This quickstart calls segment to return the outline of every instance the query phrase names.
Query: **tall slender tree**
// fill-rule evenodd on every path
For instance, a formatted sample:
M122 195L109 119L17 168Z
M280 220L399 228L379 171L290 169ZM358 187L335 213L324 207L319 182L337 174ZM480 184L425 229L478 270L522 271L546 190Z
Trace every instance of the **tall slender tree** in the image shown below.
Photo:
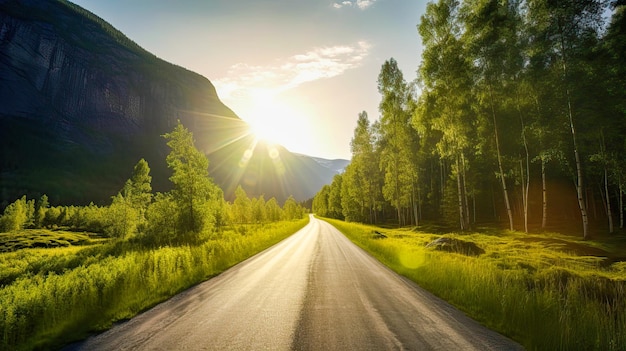
M584 239L589 239L587 204L585 197L583 161L582 151L579 139L578 127L584 117L575 104L575 95L582 93L582 87L573 75L580 58L580 49L584 46L582 41L587 33L597 33L603 21L602 16L607 1L601 0L561 0L557 1L539 0L527 0L528 18L533 20L529 24L537 34L536 40L544 41L541 46L558 58L551 67L560 71L559 84L563 92L563 109L570 133L575 169L572 175L575 183L578 204L581 215Z
M469 225L466 184L463 177L470 145L474 143L476 130L475 117L470 105L472 83L470 65L467 54L461 39L462 32L459 21L459 2L454 0L441 0L436 3L429 3L418 27L424 46L423 58L418 72L422 93L413 117L412 124L417 131L424 135L423 140L436 139L436 150L432 150L440 157L440 168L443 179L441 179L442 199L450 198L442 192L455 191L456 193L460 229L465 230ZM445 178L452 174L456 183L456 190L447 188ZM444 171L446 165L452 165L453 172Z
M516 12L519 6L517 1L479 0L475 1L467 1L463 7L463 16L465 27L463 38L467 45L476 74L474 87L479 98L477 106L481 113L489 115L492 125L498 171L510 230L514 230L513 214L508 183L506 177L507 172L503 160L503 125L513 124L509 119L513 114L507 110L507 100L514 100L514 89L508 88L516 83L516 77L523 64L519 44L517 27L520 19Z
M178 214L177 219L179 227L186 239L196 240L201 232L214 229L215 219L212 209L220 199L221 191L208 176L208 158L195 147L192 133L179 122L173 131L164 135L171 150L166 159L168 166L174 171L170 179L174 185L172 192L172 197L177 206Z
M374 152L373 136L369 120L367 113L364 111L359 113L357 123L351 143L352 158L351 163L346 171L345 178L350 178L344 185L347 189L347 195L352 197L354 202L359 206L358 220L363 221L373 222L375 207L375 202L378 173L376 156ZM345 214L346 206L344 206L344 216ZM349 210L351 205L347 205ZM351 186L346 187L347 183Z
M342 189L343 185L343 174L336 174L333 178L329 191L328 196L328 215L332 218L340 219L344 219L343 214L343 210L341 194Z
M133 206L144 211L152 200L152 192L150 170L149 166L146 160L142 158L138 162L134 167L132 175L130 179L129 190L131 198L131 202Z
M380 168L385 174L384 179L383 194L396 210L399 225L405 224L406 220L402 213L402 208L406 208L410 201L410 192L404 191L411 188L413 167L410 156L411 151L406 146L411 144L411 136L410 119L411 113L408 109L410 91L395 60L391 58L384 63L378 78L378 90L382 97L379 107L381 114L380 122L381 128L381 136L384 140L385 147L381 150Z

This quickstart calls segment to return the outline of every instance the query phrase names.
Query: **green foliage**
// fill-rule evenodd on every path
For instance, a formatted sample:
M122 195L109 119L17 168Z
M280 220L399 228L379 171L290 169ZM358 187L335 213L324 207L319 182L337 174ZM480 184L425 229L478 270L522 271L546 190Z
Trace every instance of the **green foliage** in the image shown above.
M132 206L142 212L145 210L152 200L152 192L150 170L148 163L142 157L134 167L132 175L128 182L126 183L125 188L127 187L130 189L124 189L128 194Z
M315 213L320 216L325 217L330 217L329 206L328 208L329 200L328 200L330 189L330 185L324 185L320 191L316 194L313 200L312 209L313 213Z
M197 240L200 234L204 232L212 232L216 221L212 208L221 202L222 193L208 176L208 161L205 155L195 148L192 134L179 122L173 131L164 135L171 150L166 160L169 168L173 169L173 174L170 178L175 187L171 192L177 211L176 218L179 229L178 235L183 240Z
M216 195L217 199L210 208L211 214L216 222L214 224L217 231L219 231L224 227L228 225L229 221L229 216L227 207L227 203L224 199L224 195L222 189L218 188L216 190L217 194Z
M73 247L42 250L24 250L0 255L0 280L8 284L0 286L0 348L24 350L57 348L76 339L85 337L90 333L110 327L113 322L130 317L187 288L211 277L294 233L308 223L308 218L295 222L283 222L249 227L245 237L231 230L224 231L221 236L195 245L167 246L147 251L136 243L117 241L78 249ZM164 202L160 195L155 203ZM11 268L10 276L4 274ZM16 261L22 266L16 268Z
M45 195L42 195L39 201L37 202L35 211L34 226L36 228L41 228L44 224L45 219L47 211L50 206L47 195L43 194Z
M299 220L303 218L305 214L304 208L297 203L293 197L294 196L289 196L285 202L283 206L283 219L288 221Z
M282 216L282 210L279 205L277 201L274 197L271 197L265 204L266 208L265 211L267 218L268 222L275 222L280 221L280 220Z
M103 230L108 235L120 239L126 239L136 234L138 228L144 230L146 225L145 218L147 209L152 200L150 170L146 161L142 158L135 166L131 178L127 180L123 188L117 195L113 197L111 205L104 211Z
M396 209L398 223L403 224L401 213L401 209L410 206L410 190L412 186L414 165L410 156L412 141L415 132L410 126L411 107L412 92L406 83L402 73L399 69L395 60L392 58L383 64L378 79L378 91L383 95L379 107L381 113L380 126L380 137L384 142L381 152L380 162L379 166L384 175L384 183L382 189L383 197Z
M69 232L67 231L53 231L45 229L30 229L28 230L22 230L9 233L0 233L0 253L13 252L24 249L45 248L67 247L71 245L84 245L91 244L99 240L97 236L93 234ZM6 282L0 277L0 286ZM0 271L5 269L10 270L10 267L2 267Z
M322 188L314 199L315 212L325 216L363 222L395 222L399 225L419 224L421 220L451 223L462 230L468 230L482 222L505 222L510 229L522 228L526 231L545 230L546 226L569 225L572 211L579 211L583 224L583 237L588 238L587 222L611 230L612 219L618 217L623 230L626 216L624 209L626 148L623 139L626 129L625 117L626 55L624 48L626 6L621 2L614 2L615 11L609 12L605 0L522 1L470 0L437 0L428 3L418 25L418 31L424 46L416 82L406 83L393 57L382 65L377 84L380 94L380 120L368 127L366 115L359 118L352 142L352 162L341 179L334 179L329 188ZM586 207L601 210L588 217ZM607 27L603 23L609 13L612 19Z
M45 215L44 222L43 222L45 227L51 227L57 225L57 221L60 215L60 209L57 207L52 207L47 210Z
M546 235L531 235L498 231L482 234L446 234L475 244L485 250L485 254L473 256L426 249L425 245L442 236L424 232L415 232L407 229L385 230L386 240L376 240L371 233L382 228L328 220L354 242L391 268L464 311L471 317L491 328L518 341L529 350L622 350L626 348L626 301L622 298L626 292L626 278L623 262L608 265L600 264L606 255L624 256L623 239L612 238L602 243L591 243L556 234Z
M239 185L235 191L235 199L231 208L232 214L232 219L234 223L241 224L245 224L250 222L251 218L251 201L248 197L244 189Z
M111 204L107 210L107 217L104 232L111 237L122 239L126 239L135 233L139 214L137 208L133 207L128 191L126 191L125 196L119 193L115 196L114 196Z
M108 206L50 206L45 195L36 203L23 197L7 207L0 221L0 229L11 233L0 234L0 349L38 349L56 347L108 327L115 321L129 317L193 285L214 275L287 237L308 223L308 217L304 219L305 210L290 197L282 210L274 197L265 203L264 196L250 200L240 187L235 206L225 203L222 191L208 178L208 159L194 147L192 134L179 123L173 131L165 135L171 150L166 160L173 173L171 180L175 187L171 192L152 195L150 170L146 161L142 159L137 163L130 178ZM93 235L44 230L24 231L26 227L41 227L96 231L116 240L100 239ZM234 222L245 220L245 236L238 230L227 227L232 217ZM283 216L286 222L278 222Z
M147 242L157 245L166 244L171 244L179 235L179 229L177 219L178 210L176 207L176 203L170 194L157 193L153 201L148 207L146 213L146 219L147 225L145 229L144 237Z
M192 134L179 123L173 131L164 136L168 141L171 151L167 158L168 164L173 171L171 179L175 189L167 193L152 194L150 168L144 159L139 160L135 166L131 175L117 195L113 196L111 204L105 207L96 206L92 203L88 206L50 206L46 195L42 196L35 207L35 200L28 200L24 197L7 207L4 214L0 219L0 228L6 231L10 231L33 227L59 228L64 227L79 230L101 233L120 240L127 240L135 237L150 246L155 245L192 243L217 234L230 223L243 224L275 222L280 220L285 216L289 219L299 219L304 216L305 210L291 198L287 203L287 213L280 208L275 197L266 202L263 196L257 198L249 199L242 187L237 188L237 197L232 205L225 202L222 190L216 186L208 176L208 161L205 155L195 148Z
M352 163L347 166L342 178L342 185L340 194L341 196L342 212L343 218L347 221L365 221L364 213L365 207L364 200L360 190L365 189L364 179L358 172L358 164Z
M263 194L257 198L253 198L251 201L251 218L254 223L264 223L267 217L266 212L266 206Z
M333 180L330 186L328 196L328 203L327 207L328 211L328 216L332 218L343 219L343 209L342 205L341 192L343 180L343 174L336 174L333 178Z
M5 208L4 213L0 219L0 230L4 232L12 231L22 229L27 220L27 215L26 198L25 196L9 205Z
M344 218L349 221L374 222L373 214L375 210L376 198L380 196L377 189L379 181L378 171L378 163L375 152L373 131L370 125L367 113L364 111L359 114L357 123L351 143L351 147L353 155L351 162L347 167L344 173L341 194L341 198Z

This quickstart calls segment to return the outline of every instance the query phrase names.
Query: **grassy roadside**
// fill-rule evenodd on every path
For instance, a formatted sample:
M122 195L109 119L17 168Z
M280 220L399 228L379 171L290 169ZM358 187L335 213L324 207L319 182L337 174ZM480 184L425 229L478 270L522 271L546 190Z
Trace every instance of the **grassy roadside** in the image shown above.
M439 235L407 229L391 230L334 220L324 219L334 225L351 240L386 265L452 304L483 324L518 341L529 350L626 350L626 263L615 258L626 256L626 251L623 238L604 242L584 242L558 234L530 235L508 232ZM425 245L440 237L453 238L476 244L484 253L475 255L427 249ZM374 230L382 231L388 238L376 239L373 234ZM613 260L600 258L600 254L613 257Z
M0 254L0 265L3 282L0 286L0 350L13 350L51 349L87 336L94 331L103 330L111 326L113 322L129 318L182 291L219 273L288 237L306 225L309 220L308 216L303 220L259 225L247 225L243 236L240 230L226 230L216 237L198 245L169 246L152 249L128 242L99 242L91 245L44 249L28 249ZM60 233L60 237L68 237L70 233Z

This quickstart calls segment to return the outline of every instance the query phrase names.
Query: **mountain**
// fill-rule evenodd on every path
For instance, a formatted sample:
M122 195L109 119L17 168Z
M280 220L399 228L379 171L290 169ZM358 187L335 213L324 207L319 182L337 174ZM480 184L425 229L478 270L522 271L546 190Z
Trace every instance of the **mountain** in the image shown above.
M219 100L215 88L208 79L186 69L164 61L143 49L96 15L66 0L0 0L0 205L5 205L24 194L34 198L46 192L53 203L82 204L90 202L107 203L130 176L134 164L141 158L146 158L152 170L153 188L158 191L168 190L170 172L164 163L168 150L161 135L172 130L178 119L193 132L197 147L208 155L210 165L210 174L230 199L238 183L252 196L276 197L280 202L292 195L299 200L310 198L324 185L331 182L336 170L327 167L318 159L291 153L283 147L256 143L245 122Z
M314 157L310 157L315 161L321 166L325 168L329 169L336 174L343 173L350 162L349 160L341 159L337 159L331 160L320 158Z

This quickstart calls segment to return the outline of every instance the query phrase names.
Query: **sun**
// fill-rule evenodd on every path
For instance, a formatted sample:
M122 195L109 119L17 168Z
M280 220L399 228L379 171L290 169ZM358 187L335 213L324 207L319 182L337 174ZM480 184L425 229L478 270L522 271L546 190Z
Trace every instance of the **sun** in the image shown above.
M280 144L281 137L280 133L280 123L279 119L275 118L268 118L265 116L269 116L272 114L264 113L254 118L247 121L250 127L250 132L254 135L257 140L272 144Z
M302 116L302 112L287 102L283 101L270 91L260 90L253 93L253 105L251 110L251 114L246 120L250 127L251 132L259 141L263 141L270 144L281 145L290 149L300 149L308 142L307 129L309 126L308 119Z

